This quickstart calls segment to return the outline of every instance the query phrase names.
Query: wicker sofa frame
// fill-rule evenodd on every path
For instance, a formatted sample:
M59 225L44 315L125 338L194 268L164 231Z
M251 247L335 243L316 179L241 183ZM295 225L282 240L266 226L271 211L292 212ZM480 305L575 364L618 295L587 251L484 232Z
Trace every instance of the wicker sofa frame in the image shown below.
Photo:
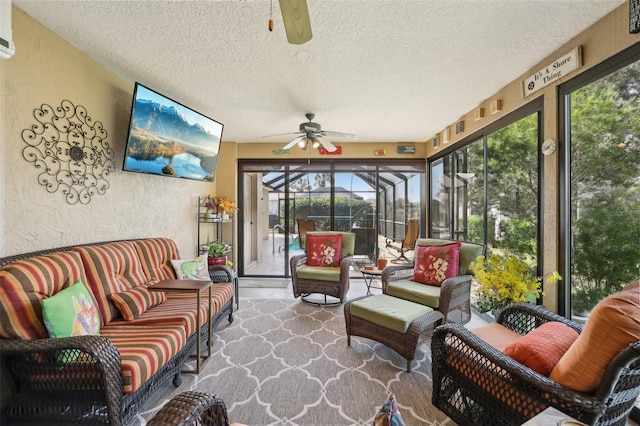
M213 394L192 391L188 391L179 394L174 397L157 412L147 423L148 426L194 426L198 425L217 426L229 426L228 416L225 403L222 399Z
M228 316L229 323L233 321L233 297L210 320L201 327L201 333L194 332L188 339L184 347L134 392L124 394L120 354L108 338L97 336L83 336L53 339L22 340L18 339L0 339L0 353L3 376L7 380L13 394L8 407L3 407L0 425L22 424L28 419L29 424L97 424L126 425L132 420L137 412L158 388L172 378L174 386L178 387L182 382L181 370L186 359L195 351L198 335L202 336L202 343L207 344L208 328L215 329L224 316ZM69 250L75 247L93 246L137 240L116 240L50 249L0 258L0 267L19 260Z
M632 343L613 360L605 373L595 394L590 395L567 388L526 367L489 345L465 328L457 324L445 324L435 329L432 340L433 404L458 423L480 425L520 425L546 408L552 406L580 421L596 425L624 425L640 392L640 342ZM525 334L542 324L551 321L562 322L580 333L583 326L533 304L521 303L513 305L503 310L497 319L498 323L520 334Z

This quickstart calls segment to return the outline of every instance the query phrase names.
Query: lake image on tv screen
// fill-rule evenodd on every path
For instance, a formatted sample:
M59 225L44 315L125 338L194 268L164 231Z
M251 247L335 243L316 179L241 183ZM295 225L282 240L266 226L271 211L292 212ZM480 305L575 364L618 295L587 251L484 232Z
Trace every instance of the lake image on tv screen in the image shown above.
M215 175L222 125L208 118L194 112L138 85L131 122L125 162L125 170L136 171L207 181L213 181Z

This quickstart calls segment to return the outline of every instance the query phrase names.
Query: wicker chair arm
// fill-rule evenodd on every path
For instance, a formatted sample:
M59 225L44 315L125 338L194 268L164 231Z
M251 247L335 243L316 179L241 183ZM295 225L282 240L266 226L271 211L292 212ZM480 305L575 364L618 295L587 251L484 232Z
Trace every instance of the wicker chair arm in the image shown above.
M448 278L443 281L441 285L440 300L439 310L445 315L444 322L449 322L448 315L450 311L450 307L457 306L470 303L470 298L472 279L472 275L462 275L460 276Z
M383 269L381 277L382 285L382 292L385 293L386 287L390 282L409 278L413 276L414 264L408 264L406 265L392 265L388 266Z
M224 401L215 395L206 393L191 391L187 391L175 396L156 413L147 423L147 425L156 426L190 426L194 425L223 426L229 426L227 410Z
M627 383L621 384L624 389L627 390L635 385L636 388L638 384L637 372L640 368L640 341L630 344L615 357L609 365L604 374L595 395L600 399L607 400L614 392L616 387L619 383L619 379L624 370L632 366L635 371L636 369L635 380L631 377Z
M222 272L226 274L227 280L226 282L233 282L234 277L234 273L230 268L225 265L209 265L208 268L211 275L212 270L213 271L218 272Z
M82 393L84 389L103 389L103 396L108 412L110 424L121 424L121 402L123 394L123 386L120 353L108 338L98 336L76 336L67 338L26 340L20 339L0 339L0 351L9 371L15 388L28 393L28 389L35 388L52 392L63 392L70 391Z
M576 332L581 333L583 326L566 318L552 312L548 310L543 306L530 303L515 303L503 309L497 319L498 323L522 335L526 334L544 323L553 321L565 324L575 330Z
M290 260L290 264L291 272L292 272L298 269L306 264L307 256L306 252L302 254L296 255L291 257Z
M484 383L490 383L491 388L486 392L510 387L568 413L600 413L604 411L605 407L604 403L594 396L588 395L563 386L519 363L485 342L463 326L455 323L446 323L436 328L432 340L432 355L435 362L434 369L445 370L455 368L450 362L459 363L464 362L473 363L473 368L477 375L488 379ZM434 372L434 376L442 377L442 372Z

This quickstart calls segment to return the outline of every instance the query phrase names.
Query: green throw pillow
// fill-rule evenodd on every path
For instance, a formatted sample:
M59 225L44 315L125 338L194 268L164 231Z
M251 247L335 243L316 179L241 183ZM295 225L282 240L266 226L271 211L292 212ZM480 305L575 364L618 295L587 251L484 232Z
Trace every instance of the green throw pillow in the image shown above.
M78 281L69 287L46 299L42 303L44 322L51 338L56 338L86 335L99 335L100 325L100 319L97 307L89 291L79 279Z
M170 260L176 273L177 279L182 280L200 280L209 281L210 279L208 272L208 266L207 255L202 255L195 259L181 260Z

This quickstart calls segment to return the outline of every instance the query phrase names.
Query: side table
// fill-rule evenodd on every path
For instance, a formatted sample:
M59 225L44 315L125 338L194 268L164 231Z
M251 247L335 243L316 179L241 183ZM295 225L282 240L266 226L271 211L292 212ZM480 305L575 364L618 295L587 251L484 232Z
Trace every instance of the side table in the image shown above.
M200 311L201 301L201 291L208 289L208 295L209 299L208 308L208 317L207 322L209 322L213 314L212 309L213 300L212 299L212 288L213 284L211 281L189 280L182 280L173 279L169 280L163 280L147 287L151 291L162 291L172 293L196 293L197 330L196 359L196 370L184 370L183 372L199 374L201 366L201 359L207 359L211 356L212 336L211 326L207 327L208 333L208 338L207 343L208 349L208 353L205 357L201 353L201 330L203 325Z
M213 283L227 283L225 282L233 283L234 287L234 296L235 300L236 308L239 309L239 287L238 276L236 272L232 269L226 266L220 265L209 265L208 268L210 278Z
M382 274L382 270L376 268L370 269L361 268L360 271L362 273L365 283L367 287L367 294L371 294L372 283L375 278L380 278ZM375 288L382 288L380 287L372 287Z

